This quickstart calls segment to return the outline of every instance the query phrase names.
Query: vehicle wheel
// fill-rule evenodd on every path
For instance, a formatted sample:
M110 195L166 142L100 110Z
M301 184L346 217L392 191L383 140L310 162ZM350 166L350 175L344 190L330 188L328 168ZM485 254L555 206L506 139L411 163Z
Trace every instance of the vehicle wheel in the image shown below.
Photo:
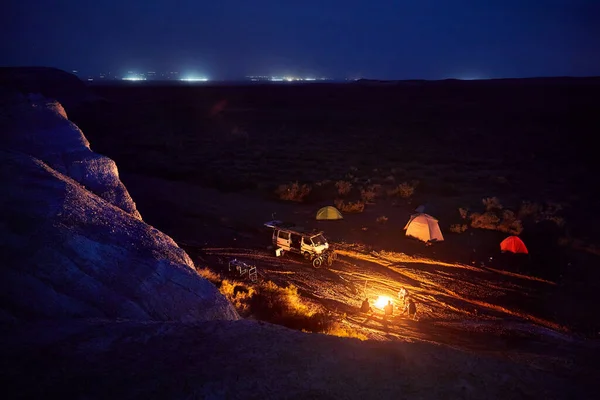
M322 259L319 257L318 257L314 259L312 263L314 268L320 268L322 263Z
M310 260L311 258L311 254L308 252L304 252L304 254L303 255L306 260Z

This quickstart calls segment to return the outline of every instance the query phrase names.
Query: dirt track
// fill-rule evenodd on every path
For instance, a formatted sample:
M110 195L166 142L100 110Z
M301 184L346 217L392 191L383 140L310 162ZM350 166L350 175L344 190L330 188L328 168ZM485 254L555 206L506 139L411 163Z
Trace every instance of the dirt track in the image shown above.
M422 340L454 345L480 346L472 337L484 332L500 338L508 333L513 338L540 337L570 340L565 328L553 322L511 305L507 297L517 295L525 299L536 298L545 287L555 285L551 282L516 274L507 275L501 271L458 264L450 264L423 258L415 258L399 253L367 254L354 250L349 246L337 246L341 259L330 268L315 269L301 258L289 254L279 258L275 257L267 250L236 248L205 248L196 253L196 262L224 272L228 259L235 258L258 266L261 278L282 285L292 284L297 286L301 295L372 339ZM368 315L359 312L360 303L364 297L370 298L372 304L380 296L388 296L395 304L395 315L387 320L380 308L374 307L375 313ZM406 288L418 307L418 317L415 322L400 314L403 305L396 295L401 286ZM468 344L459 337L469 335Z

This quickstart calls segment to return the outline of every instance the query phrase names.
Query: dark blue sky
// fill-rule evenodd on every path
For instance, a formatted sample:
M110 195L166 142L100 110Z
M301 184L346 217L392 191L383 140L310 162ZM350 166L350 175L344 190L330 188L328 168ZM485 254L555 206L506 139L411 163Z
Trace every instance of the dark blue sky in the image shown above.
M140 71L173 69L207 75L213 78L231 78L254 74L313 74L334 77L367 77L384 79L557 76L583 76L600 75L600 0L374 0L368 1L296 0L125 0L117 1L87 0L8 0L1 17L0 65L41 65L88 72L136 70Z

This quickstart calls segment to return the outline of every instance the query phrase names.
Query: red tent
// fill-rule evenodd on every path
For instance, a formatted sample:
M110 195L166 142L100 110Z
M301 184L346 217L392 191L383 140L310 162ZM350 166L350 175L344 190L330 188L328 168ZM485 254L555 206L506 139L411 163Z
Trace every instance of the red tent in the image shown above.
M515 253L521 253L528 254L528 250L522 240L516 236L509 236L500 243L501 250L510 252Z

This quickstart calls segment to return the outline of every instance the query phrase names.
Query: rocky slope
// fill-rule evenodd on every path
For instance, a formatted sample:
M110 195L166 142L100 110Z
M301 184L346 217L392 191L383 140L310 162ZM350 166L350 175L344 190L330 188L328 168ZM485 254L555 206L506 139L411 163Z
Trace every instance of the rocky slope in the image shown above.
M200 324L87 321L38 323L0 332L0 340L4 347L0 352L0 358L7 366L3 389L26 398L48 397L97 399L115 397L122 399L168 398L173 399L535 399L591 399L598 388L597 384L589 385L594 375L581 373L578 365L538 364L535 359L518 362L465 352L429 343L365 342L316 334L307 334L253 321L211 321Z
M92 152L82 132L68 120L60 104L37 97L28 97L3 108L0 144L0 180L3 186L0 201L0 252L4 255L0 274L0 313L4 319L24 320L42 318L87 317L192 321L215 319L237 319L237 313L212 284L198 276L189 257L172 239L142 221L129 194L118 178L117 169L113 161Z

